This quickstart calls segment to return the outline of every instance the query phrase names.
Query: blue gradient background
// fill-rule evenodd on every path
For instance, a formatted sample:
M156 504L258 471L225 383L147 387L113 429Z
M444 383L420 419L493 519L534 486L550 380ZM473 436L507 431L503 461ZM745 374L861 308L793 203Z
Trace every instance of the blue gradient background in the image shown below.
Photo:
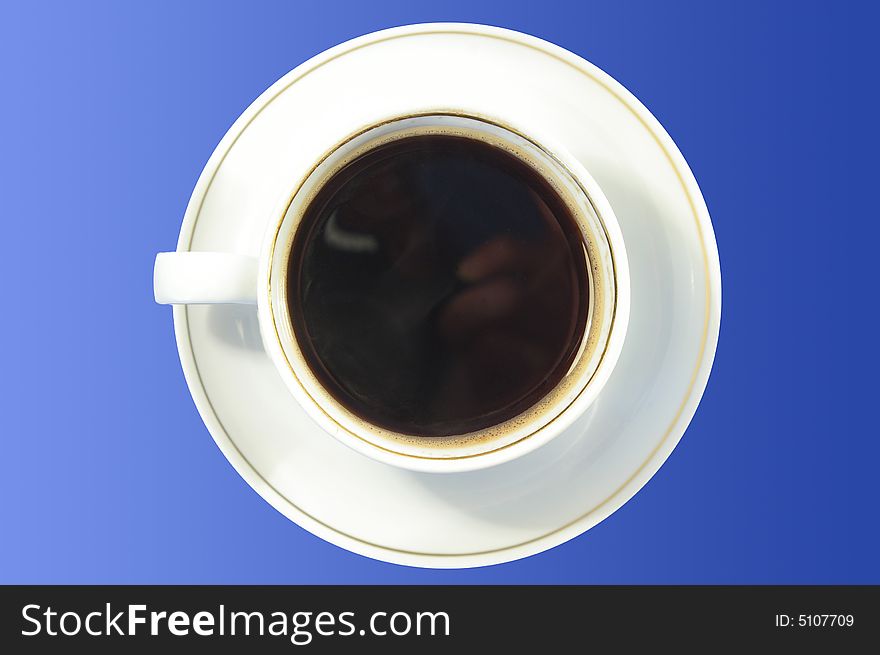
M842 3L692 3L445 0L437 2L301 3L292 2L4 3L0 9L0 175L2 322L0 526L0 582L43 583L880 583L878 508L877 349L877 81L876 18ZM204 162L235 118L272 82L312 55L356 35L399 24L437 20L484 22L526 31L564 46L607 70L645 103L679 144L704 192L716 228L724 278L724 314L718 354L706 395L686 436L663 468L630 503L590 532L552 551L510 564L469 571L426 571L374 562L320 541L279 515L244 483L213 444L188 395L175 350L170 310L152 303L151 272L154 252L174 247L184 208Z

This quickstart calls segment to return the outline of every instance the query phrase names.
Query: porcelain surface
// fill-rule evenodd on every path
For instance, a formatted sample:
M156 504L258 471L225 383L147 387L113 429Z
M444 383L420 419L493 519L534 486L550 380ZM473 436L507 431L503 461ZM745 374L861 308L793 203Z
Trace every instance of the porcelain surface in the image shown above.
M709 375L720 324L720 270L714 237L706 206L690 170L672 140L647 110L617 82L584 60L550 43L508 30L473 25L443 24L410 26L367 35L320 54L289 73L258 98L230 129L208 162L187 208L177 250L226 252L257 258L274 205L294 179L302 178L340 133L349 134L387 115L448 108L499 117L516 125L542 124L545 133L579 160L598 183L615 212L628 252L631 293L629 325L620 358L600 395L566 433L516 460L483 470L439 475L400 469L368 458L330 437L294 402L263 347L255 308L247 305L174 306L174 323L182 365L192 396L209 431L233 466L261 496L298 525L338 546L379 560L424 567L468 567L498 563L541 552L584 532L619 508L651 478L679 441L695 411Z

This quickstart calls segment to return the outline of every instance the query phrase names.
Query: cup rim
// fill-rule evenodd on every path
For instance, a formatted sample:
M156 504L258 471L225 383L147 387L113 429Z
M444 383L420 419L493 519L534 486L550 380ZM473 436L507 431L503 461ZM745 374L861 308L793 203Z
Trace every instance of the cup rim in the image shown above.
M261 333L269 355L295 399L311 418L328 433L355 450L381 462L416 471L431 472L457 472L487 468L519 457L537 448L562 432L596 399L619 358L628 324L630 296L628 264L624 242L615 214L600 187L581 163L564 148L542 136L536 137L533 128L527 131L511 125L508 121L470 110L442 108L407 112L372 122L335 143L299 179L291 192L278 204L266 233L261 259L258 301ZM511 441L480 451L461 455L433 456L398 451L384 446L343 424L310 391L288 355L278 322L291 322L286 308L277 308L273 300L272 277L278 262L278 241L292 206L312 177L331 157L347 144L383 126L406 120L432 117L446 117L479 122L510 133L531 144L563 171L576 186L590 208L605 238L605 248L611 267L611 309L603 342L594 346L588 359L598 357L585 380L577 380L575 396L563 404L557 399L541 421L533 417L527 433ZM292 241L297 227L293 227L287 241ZM281 258L286 257L288 248L281 248ZM320 180L315 183L313 192L322 186ZM583 231L583 221L579 215L578 222ZM290 341L299 350L291 333ZM358 422L366 425L367 421L358 417ZM587 271L593 286L592 271ZM588 257L588 269L593 264Z

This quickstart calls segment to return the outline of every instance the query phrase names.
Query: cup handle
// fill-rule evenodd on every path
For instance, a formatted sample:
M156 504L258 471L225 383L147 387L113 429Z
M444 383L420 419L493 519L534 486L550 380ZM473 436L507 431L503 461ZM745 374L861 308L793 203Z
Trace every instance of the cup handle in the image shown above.
M184 252L160 252L156 257L154 269L154 297L158 304L257 304L257 285L258 271L257 258L238 254L207 252Z

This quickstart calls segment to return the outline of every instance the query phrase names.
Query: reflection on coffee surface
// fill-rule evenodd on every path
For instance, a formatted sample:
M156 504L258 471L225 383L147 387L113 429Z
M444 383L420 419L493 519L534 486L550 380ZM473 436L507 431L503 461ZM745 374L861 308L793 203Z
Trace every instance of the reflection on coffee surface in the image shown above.
M313 374L338 402L360 418L388 430L425 437L459 435L491 427L519 415L537 403L566 375L577 353L586 327L590 293L582 235L568 207L544 178L510 152L475 139L450 135L411 135L380 146L356 158L326 182L306 210L292 246L288 274L288 302L296 339Z

